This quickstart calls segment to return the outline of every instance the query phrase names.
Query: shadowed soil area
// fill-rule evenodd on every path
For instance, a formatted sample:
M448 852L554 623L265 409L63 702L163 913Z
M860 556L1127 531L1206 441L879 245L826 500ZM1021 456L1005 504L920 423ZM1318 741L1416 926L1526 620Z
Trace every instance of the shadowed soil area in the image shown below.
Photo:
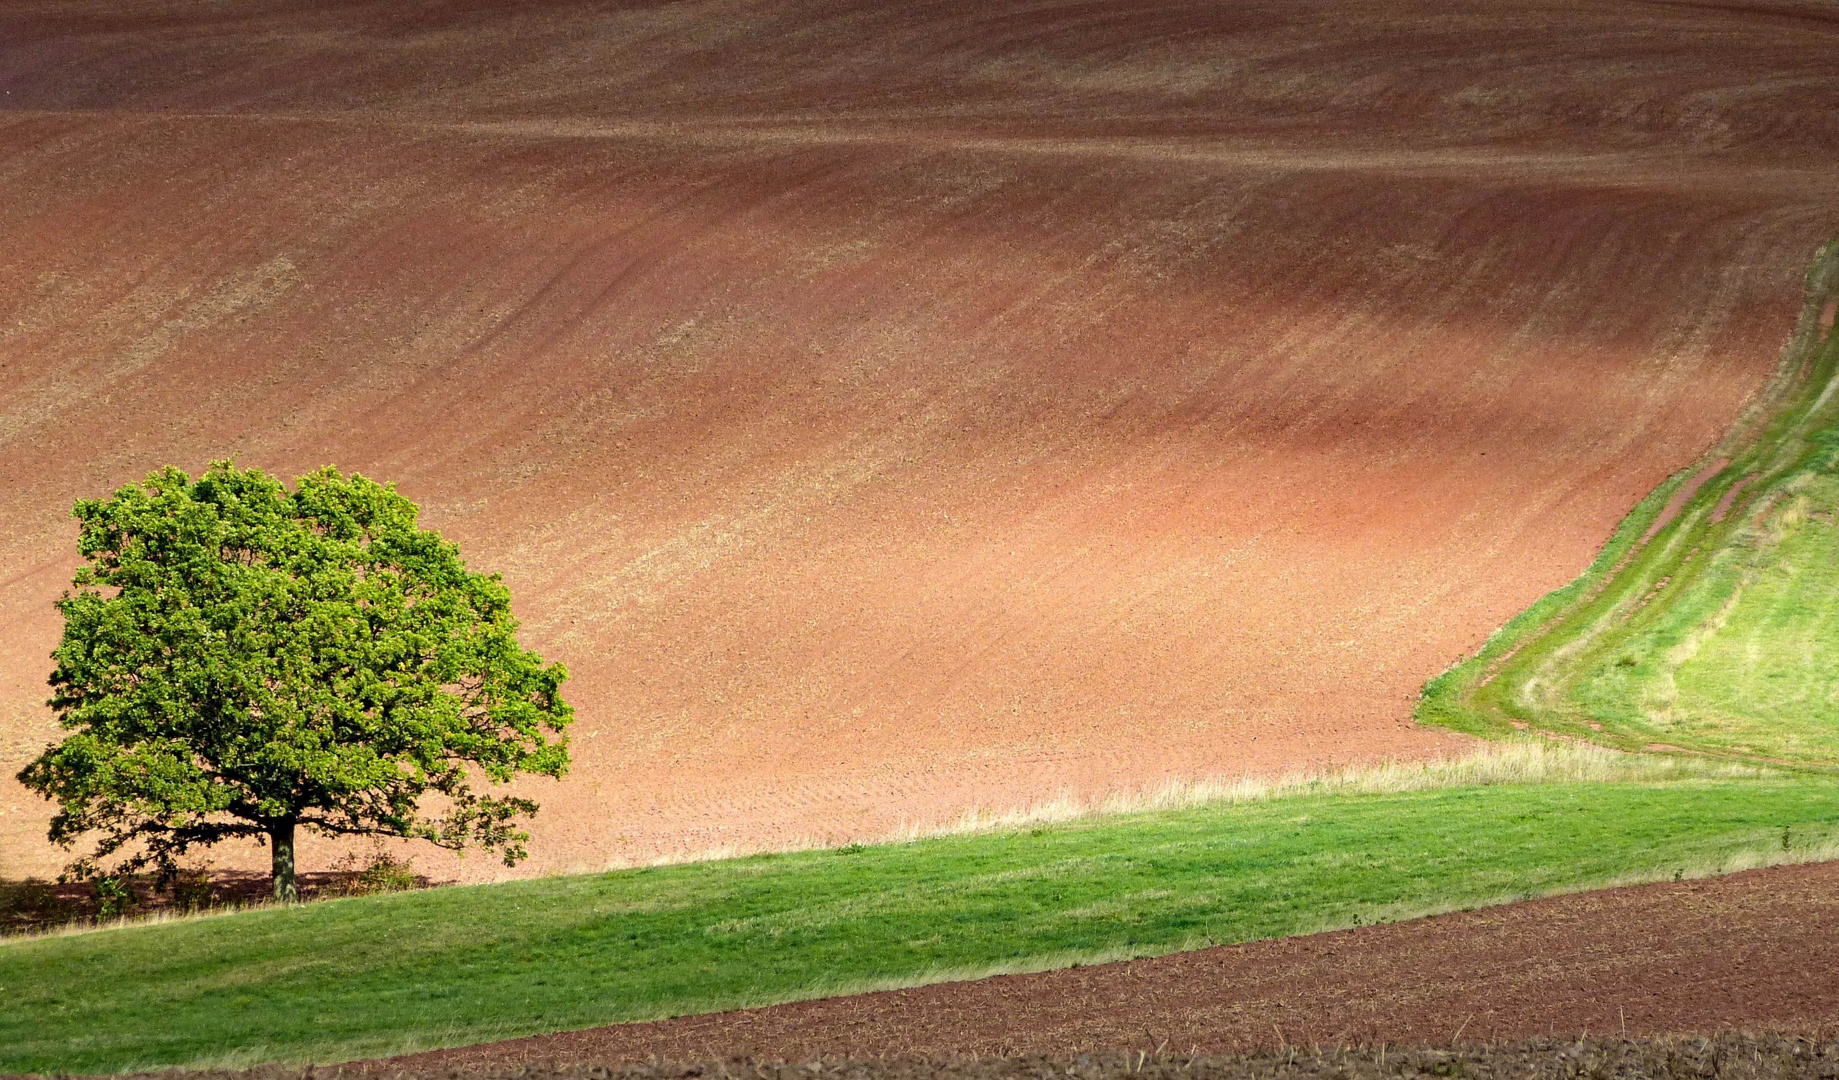
M1399 923L1109 964L573 1032L397 1058L368 1066L378 1071L433 1075L456 1069L570 1068L659 1058L674 1060L1066 1055L1132 1047L1186 1054L1258 1051L1281 1047L1508 1041L1539 1036L1663 1036L1740 1028L1818 1034L1839 1023L1839 862L1755 870L1718 878L1581 893Z
M0 876L47 875L64 859L41 840L50 810L11 778L57 731L41 701L59 626L50 605L73 569L71 506L171 462L194 471L223 456L292 476L328 462L398 482L478 568L505 574L532 647L570 666L577 767L563 783L530 785L543 807L524 873L588 870L663 857L875 838L961 814L1194 778L1444 754L1461 743L1408 720L1418 686L1534 599L1578 573L1631 504L1713 443L1775 369L1811 250L1839 230L1839 17L1830 5L1367 0L986 3L686 2L104 4L19 0L0 10L0 696ZM434 878L502 876L488 860L421 857ZM327 866L341 849L306 843L303 867ZM260 852L224 851L220 867L260 868Z
M0 880L0 935L41 932L107 921L114 917L145 918L263 905L272 902L272 879L268 874L245 871L221 871L207 875L191 875L163 886L153 874L115 878L129 893L110 902L91 881ZM300 899L308 901L430 887L437 884L397 863L367 868L356 859L346 859L334 869L300 875L297 881Z

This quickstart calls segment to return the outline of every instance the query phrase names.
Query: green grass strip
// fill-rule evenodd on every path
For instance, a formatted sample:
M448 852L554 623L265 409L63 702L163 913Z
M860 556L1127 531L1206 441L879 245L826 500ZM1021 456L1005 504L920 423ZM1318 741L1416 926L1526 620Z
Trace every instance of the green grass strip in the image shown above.
M1748 708L1769 676L1824 679L1819 667L1839 652L1839 640L1829 633L1831 593L1794 606L1762 596L1733 628L1747 637L1743 658L1710 652L1724 664L1687 672L1688 704L1701 703L1696 724L1675 722L1679 670L1706 634L1720 629L1740 590L1772 566L1816 591L1831 575L1832 544L1809 542L1780 547L1781 530L1760 520L1772 513L1805 519L1808 500L1839 465L1839 334L1822 330L1821 311L1839 291L1839 242L1820 250L1808 275L1806 304L1776 377L1720 445L1652 492L1623 521L1592 565L1578 579L1548 595L1497 632L1479 653L1427 683L1416 714L1420 721L1487 737L1509 736L1517 729L1557 733L1631 751L1660 743L1718 757L1760 759L1826 771L1839 767L1839 743L1810 730L1827 717ZM1700 476L1704 481L1666 518L1676 494ZM1782 661L1769 668L1757 658L1774 650ZM1796 674L1781 668L1798 658Z
M1636 879L1657 879L1830 853L1839 842L1839 786L1791 778L1487 785L1382 793L1313 792L1251 802L1105 817L1030 830L382 896L0 943L0 1071L107 1071L167 1065L229 1065L271 1060L320 1062L1009 970L1037 969L1307 932Z

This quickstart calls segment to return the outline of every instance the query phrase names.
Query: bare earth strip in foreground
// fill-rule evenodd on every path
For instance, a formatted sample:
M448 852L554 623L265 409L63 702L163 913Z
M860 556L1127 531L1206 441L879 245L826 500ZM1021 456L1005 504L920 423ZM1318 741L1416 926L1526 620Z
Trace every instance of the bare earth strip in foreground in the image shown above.
M1175 1053L1245 1051L1290 1044L1430 1044L1554 1035L1655 1036L1739 1028L1815 1034L1832 1030L1839 1014L1839 862L1750 871L1718 878L1580 893L1382 926L1223 947L1157 958L574 1032L389 1059L366 1068L432 1074L455 1068L502 1070L538 1062L558 1065L747 1057L769 1060L840 1057L1056 1054L1162 1046Z

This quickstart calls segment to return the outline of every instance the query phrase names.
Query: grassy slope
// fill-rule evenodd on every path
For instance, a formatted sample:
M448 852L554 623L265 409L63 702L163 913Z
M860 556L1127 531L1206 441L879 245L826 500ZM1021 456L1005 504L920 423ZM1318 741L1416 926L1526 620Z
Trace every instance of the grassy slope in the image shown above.
M1775 547L1776 558L1764 561L1747 587L1737 595L1719 630L1674 664L1672 702L1656 702L1655 715L1669 705L1675 730L1691 724L1699 737L1739 744L1775 737L1795 755L1839 762L1839 528L1835 527L1832 508L1839 507L1839 478L1821 477L1771 520L1784 534ZM1821 509L1810 512L1796 505L1800 498Z
M1617 638L1612 656L1599 649L1578 674L1572 698L1588 714L1616 718L1618 726L1673 743L1737 754L1758 754L1829 766L1839 765L1839 642L1833 616L1839 613L1839 532L1832 523L1832 508L1839 505L1839 478L1809 472L1734 537L1730 545L1714 554L1677 606L1655 612Z
M0 982L10 1007L0 1014L0 1071L112 1070L138 1066L311 1059L324 1060L808 997L868 986L930 981L945 975L1032 968L1303 932L1641 877L1666 877L1829 851L1839 838L1839 787L1791 779L1705 779L1664 782L1504 784L1378 794L1308 793L1243 804L1099 818L1053 828L375 897L0 944Z
M1829 510L1839 504L1839 334L1821 335L1819 310L1839 289L1839 243L1821 250L1809 275L1809 300L1779 378L1705 464L1729 459L1648 539L1676 493L1701 473L1698 465L1673 477L1635 508L1585 575L1539 602L1496 634L1480 652L1427 685L1418 718L1480 735L1500 736L1519 726L1577 736L1632 750L1659 743L1725 756L1753 756L1819 768L1839 767L1839 703L1834 700L1839 566Z

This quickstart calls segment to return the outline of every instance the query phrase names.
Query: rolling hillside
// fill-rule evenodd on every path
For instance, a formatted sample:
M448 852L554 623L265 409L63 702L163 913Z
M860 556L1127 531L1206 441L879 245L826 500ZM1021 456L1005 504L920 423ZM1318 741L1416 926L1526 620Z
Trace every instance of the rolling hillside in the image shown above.
M1812 250L1839 231L1839 10L1828 4L1413 2L580 3L147 3L125 16L101 4L11 0L0 7L0 654L0 876L49 872L61 861L41 840L49 811L10 779L56 730L41 701L58 624L49 606L73 568L69 506L170 462L194 470L221 456L291 475L327 462L396 481L479 567L506 575L533 647L572 668L577 768L547 785L527 873L876 835L964 812L1206 775L1440 754L1458 741L1410 722L1417 687L1522 608L1580 572L1631 505L1712 444L1776 370ZM484 879L503 868L423 859L434 872Z

